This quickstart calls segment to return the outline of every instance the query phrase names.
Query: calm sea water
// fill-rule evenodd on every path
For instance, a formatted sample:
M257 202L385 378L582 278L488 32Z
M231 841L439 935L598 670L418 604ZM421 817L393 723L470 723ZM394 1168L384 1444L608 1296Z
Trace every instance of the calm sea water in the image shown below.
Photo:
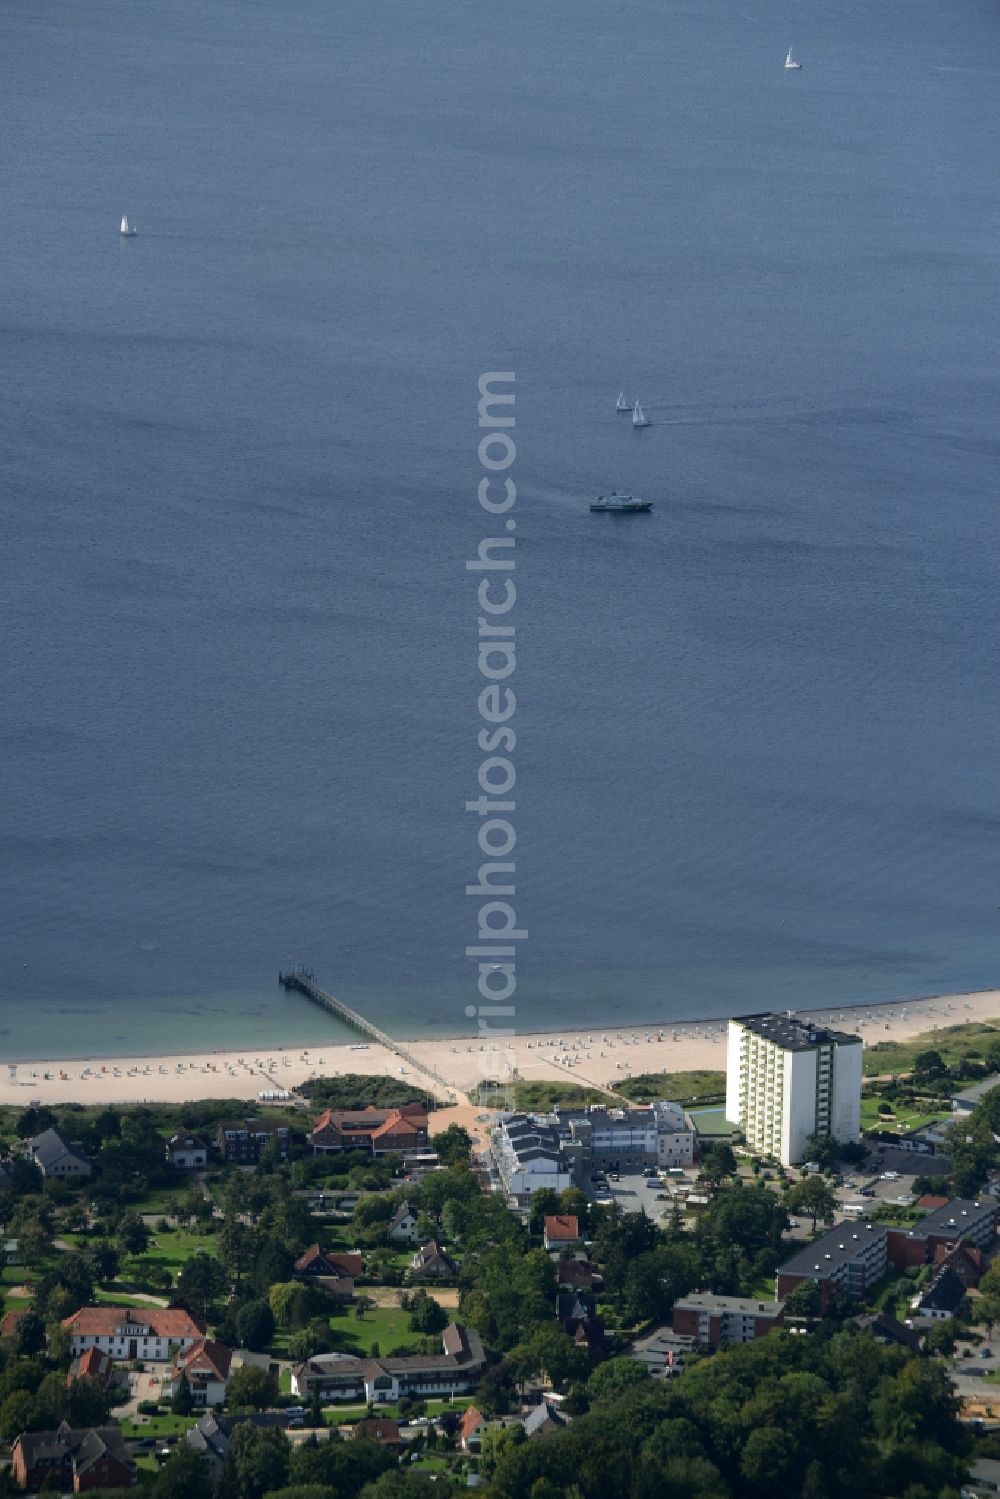
M752 8L734 0L527 3L126 0L8 0L0 17L0 461L2 465L0 1049L5 1056L322 1038L330 1023L273 983L290 953L382 1023L408 1035L459 1029L476 990L463 949L472 936L475 828L461 808L476 779L476 607L464 560L478 542L475 385L481 369L517 369L519 463L518 871L525 944L517 1016L525 1029L904 996L998 981L998 524L1000 17L986 0ZM654 498L655 513L623 522L586 513L590 493L618 484ZM655 424L639 435L613 411L618 388L642 399ZM805 67L787 76L780 65L791 41ZM141 233L120 241L122 211Z

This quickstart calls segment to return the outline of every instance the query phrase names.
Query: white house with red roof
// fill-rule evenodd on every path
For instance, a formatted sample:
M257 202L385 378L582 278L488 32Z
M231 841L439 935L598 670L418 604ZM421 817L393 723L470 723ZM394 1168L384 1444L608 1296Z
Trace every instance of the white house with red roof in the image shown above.
M546 1250L561 1250L580 1243L581 1237L578 1218L573 1214L545 1215L543 1227L543 1242Z
M176 1354L172 1364L165 1392L172 1397L179 1388L182 1375L187 1379L195 1408L205 1408L223 1404L232 1364L232 1350L213 1339L202 1338Z
M166 1363L179 1349L184 1349L204 1337L204 1330L184 1309L140 1308L104 1305L84 1307L62 1321L70 1337L70 1353L74 1358L95 1347L117 1361L146 1360Z

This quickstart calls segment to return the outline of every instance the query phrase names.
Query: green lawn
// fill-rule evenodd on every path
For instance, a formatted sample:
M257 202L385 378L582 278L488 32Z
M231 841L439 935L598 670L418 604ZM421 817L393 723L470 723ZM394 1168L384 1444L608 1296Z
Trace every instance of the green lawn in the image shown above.
M199 1418L199 1412L187 1417L166 1413L158 1416L127 1418L121 1422L123 1433L127 1439L146 1437L163 1437L168 1435L184 1433L194 1425Z
M330 1320L331 1327L343 1351L370 1354L374 1343L378 1343L381 1354L386 1355L391 1347L417 1340L422 1335L409 1331L409 1313L397 1307L378 1307L365 1312L363 1320L357 1319L351 1309L345 1314L332 1316Z
M883 1100L873 1094L863 1096L861 1103L861 1127L863 1131L885 1129L903 1132L910 1131L950 1118L950 1110L943 1107L935 1109L927 1104L910 1107L893 1104L893 1114L889 1116L879 1115L878 1109Z
M706 1070L694 1070L683 1072L642 1073L614 1085L619 1093L635 1102L642 1103L665 1098L688 1106L699 1101L703 1103L725 1097L726 1079L724 1071Z

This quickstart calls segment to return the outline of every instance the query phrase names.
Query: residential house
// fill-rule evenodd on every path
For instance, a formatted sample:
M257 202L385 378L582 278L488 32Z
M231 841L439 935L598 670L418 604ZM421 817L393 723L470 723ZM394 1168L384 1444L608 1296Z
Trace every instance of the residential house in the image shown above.
M404 1449L404 1444L401 1438L398 1424L395 1420L385 1417L368 1417L360 1420L353 1425L353 1438L375 1441L392 1453L399 1455Z
M696 1348L694 1338L683 1337L667 1326L660 1326L633 1342L628 1351L629 1355L644 1366L655 1379L669 1378L681 1374L685 1356Z
M529 1439L547 1435L566 1426L566 1418L562 1416L555 1406L544 1400L525 1416L522 1423L525 1435Z
M251 1412L229 1415L207 1412L185 1434L185 1442L202 1457L206 1474L213 1485L217 1484L223 1475L231 1445L230 1436L236 1425L246 1423L260 1427L285 1429L291 1418L284 1412Z
M217 1147L225 1160L230 1163L253 1164L258 1163L265 1149L273 1138L279 1156L283 1160L287 1155L289 1136L289 1127L276 1122L251 1118L241 1121L231 1121L219 1125L217 1135Z
M874 1314L865 1314L851 1319L862 1331L866 1331L877 1341L884 1345L901 1347L912 1353L920 1352L923 1336L917 1331L902 1324L885 1312Z
M413 1256L408 1273L410 1279L439 1281L454 1278L457 1273L457 1265L435 1239L431 1240L420 1248Z
M94 1346L117 1361L140 1360L167 1363L178 1349L184 1349L204 1337L204 1329L185 1311L180 1309L138 1308L104 1305L83 1307L61 1323L70 1335L70 1354L75 1357Z
M188 1170L202 1168L207 1165L209 1145L207 1140L200 1136L182 1132L172 1135L166 1144L165 1151L167 1163L176 1169Z
M597 1269L586 1257L576 1258L563 1254L556 1266L556 1283L561 1287L591 1291L603 1288L603 1277Z
M405 1200L399 1206L388 1224L387 1235L390 1242L397 1244L415 1244L417 1240L417 1215Z
M581 1242L578 1218L573 1215L558 1214L545 1216L543 1226L543 1243L546 1250L561 1250Z
M927 1287L910 1302L911 1308L915 1315L936 1320L945 1320L955 1315L965 1299L966 1287L959 1275L949 1265L942 1265L936 1272Z
M64 1180L81 1180L91 1177L92 1167L79 1145L66 1143L56 1129L49 1129L26 1142L26 1152L42 1173L43 1177Z
M595 1315L595 1299L592 1293L576 1291L559 1291L556 1298L556 1317L564 1331L572 1338L576 1346L583 1349L593 1358L602 1357L606 1349L606 1334L603 1320Z
M348 1300L353 1298L355 1282L364 1272L364 1262L361 1255L324 1252L318 1243L309 1247L293 1264L296 1277L317 1285L339 1299Z
M377 1108L369 1106L363 1110L340 1110L328 1109L318 1116L308 1139L315 1155L366 1149L373 1156L381 1156L391 1152L412 1152L426 1145L428 1140L428 1120L425 1104L414 1102L395 1108Z
M976 1288L987 1267L985 1256L982 1250L960 1243L952 1248L944 1244L940 1244L936 1247L933 1259L934 1265L946 1265L954 1271L968 1288Z
M457 1432L458 1443L462 1451L476 1456L481 1452L482 1438L491 1424L477 1407L470 1405L463 1414Z
M232 1352L228 1347L212 1339L202 1338L176 1354L172 1364L165 1392L172 1397L180 1387L182 1375L186 1378L196 1409L219 1406L224 1403L232 1362Z
M16 1332L19 1323L27 1313L34 1309L30 1307L16 1309L5 1312L0 1319L0 1337L12 1337Z
M115 1365L111 1357L92 1345L83 1353L71 1361L66 1380L67 1385L80 1378L95 1379L104 1389L109 1386L115 1373Z
M747 1343L765 1335L785 1322L783 1302L700 1293L693 1293L675 1300L672 1319L674 1332L681 1336L693 1338L699 1346L716 1348L723 1342L728 1344Z
M320 1355L292 1367L291 1390L295 1396L311 1398L316 1389L321 1399L329 1401L362 1402L373 1405L393 1404L403 1395L413 1398L449 1397L476 1389L485 1366L485 1357L480 1337L473 1329L452 1323L442 1333L442 1354L371 1358L350 1356L339 1353Z
M36 1491L44 1485L61 1493L82 1493L109 1487L130 1487L136 1483L136 1470L129 1458L121 1428L115 1425L72 1430L64 1421L57 1430L23 1433L14 1441L11 1468L15 1482L25 1490Z

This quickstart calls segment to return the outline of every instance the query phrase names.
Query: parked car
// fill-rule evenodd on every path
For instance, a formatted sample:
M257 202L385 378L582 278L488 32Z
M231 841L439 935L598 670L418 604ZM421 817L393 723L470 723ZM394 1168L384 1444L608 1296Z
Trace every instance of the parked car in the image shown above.
M992 1358L992 1353L990 1347L982 1347L979 1352L979 1357L982 1359L988 1359Z

